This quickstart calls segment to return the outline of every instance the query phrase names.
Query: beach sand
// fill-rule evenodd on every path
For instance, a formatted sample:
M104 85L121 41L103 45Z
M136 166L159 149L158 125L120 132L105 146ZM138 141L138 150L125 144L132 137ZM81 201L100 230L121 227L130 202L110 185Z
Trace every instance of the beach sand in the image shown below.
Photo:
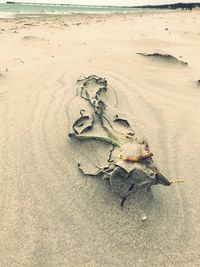
M0 168L0 266L116 266L200 266L200 202L199 185L200 161L199 157L200 145L200 88L196 81L200 79L200 11L196 10L190 12L173 12L100 15L47 16L32 18L22 16L15 19L0 19L0 141L1 147ZM108 152L99 144L87 145L68 139L71 122L71 114L81 108L77 95L77 87L76 80L82 75L86 75L95 74L106 78L116 96L113 100L113 107L127 118L138 136L145 136L148 140L158 168L169 180L178 179L186 180L184 184L169 187L157 186L153 187L153 199L146 200L130 198L121 209L118 196L113 194L99 179L82 176L76 165L80 157L84 157L87 162L93 161L102 162ZM142 56L136 53L155 53L172 54L179 60L188 62L188 66L165 60ZM141 220L146 215L146 221Z

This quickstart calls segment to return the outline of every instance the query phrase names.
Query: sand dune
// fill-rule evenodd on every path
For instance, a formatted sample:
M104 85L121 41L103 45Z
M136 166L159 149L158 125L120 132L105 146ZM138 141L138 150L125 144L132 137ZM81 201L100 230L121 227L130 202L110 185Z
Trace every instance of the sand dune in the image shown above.
M0 266L166 266L200 266L199 249L200 244L199 223L200 210L199 179L200 162L198 152L200 148L200 91L196 82L199 78L200 35L198 30L199 20L199 11L153 14L102 15L90 16L48 17L27 19L23 17L23 23L33 23L38 26L22 28L19 18L15 20L1 20L1 27L5 29L0 36L0 70L2 74L0 78L0 108L1 180L0 261ZM76 165L78 157L82 154L88 159L88 165L94 158L98 161L107 150L93 143L88 151L83 144L78 145L68 138L72 113L80 110L80 105L76 100L77 80L80 76L94 74L105 77L108 81L114 93L113 104L131 123L137 135L147 137L158 168L171 180L176 178L185 179L185 185L165 187L159 186L153 187L153 199L131 198L121 209L117 198L100 180L82 176ZM136 54L137 52L170 54L188 63L189 67L181 67L175 64L156 62ZM24 36L34 36L34 39L24 40ZM16 26L17 34L9 29ZM148 220L141 220L145 214ZM63 22L71 26L66 27Z

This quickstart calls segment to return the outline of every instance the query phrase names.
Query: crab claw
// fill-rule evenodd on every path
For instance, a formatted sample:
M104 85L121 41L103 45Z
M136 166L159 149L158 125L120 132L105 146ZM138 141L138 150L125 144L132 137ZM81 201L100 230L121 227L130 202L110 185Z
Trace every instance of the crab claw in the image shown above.
M167 186L171 185L171 182L167 181L169 180L159 172L157 172L156 175L156 182L157 184L161 184L165 186Z

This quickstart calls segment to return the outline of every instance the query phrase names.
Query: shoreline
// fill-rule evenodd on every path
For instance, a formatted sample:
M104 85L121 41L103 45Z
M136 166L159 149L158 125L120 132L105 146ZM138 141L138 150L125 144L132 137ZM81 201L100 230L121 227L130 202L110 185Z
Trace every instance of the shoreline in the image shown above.
M17 3L13 4L0 4L0 18L2 15L7 18L19 16L31 16L56 15L63 15L86 14L90 14L94 15L103 14L119 14L150 13L171 12L175 11L173 9L153 8L132 7L118 6L114 7L102 6L104 7L96 6L87 6L66 5L66 9L64 9L65 5L56 5L49 4L45 5L41 4L24 4ZM59 7L56 11L53 7Z
M59 13L45 13L47 12L41 13L13 13L5 12L5 16L8 14L10 15L8 17L1 17L1 13L4 13L0 11L0 20L8 20L6 19L13 20L22 18L29 19L42 19L49 18L49 19L58 17L59 18L63 18L82 17L89 17L93 18L98 17L105 17L105 18L114 16L113 17L117 16L121 17L125 16L126 17L150 15L163 14L174 14L172 13L181 14L187 14L196 13L200 13L200 9L192 10L193 11L183 10L162 10L162 9L159 11L155 10L157 11L148 12L144 11L134 12L121 12L101 13L65 13L67 14Z

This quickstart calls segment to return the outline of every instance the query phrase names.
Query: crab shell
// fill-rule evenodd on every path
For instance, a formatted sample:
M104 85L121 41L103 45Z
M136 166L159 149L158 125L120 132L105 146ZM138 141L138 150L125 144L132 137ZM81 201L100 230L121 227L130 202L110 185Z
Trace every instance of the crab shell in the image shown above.
M122 167L118 166L114 169L110 175L109 180L109 182L113 191L117 193L122 197L125 197L132 192L135 191L140 188L148 188L148 189L152 186L157 184L170 185L170 183L164 176L157 172L152 171L149 167L145 167L145 166L138 163L134 163L133 169L129 172L128 172L124 169Z
M112 190L119 194L121 197L125 197L132 192L140 188L149 188L153 185L160 184L167 186L171 184L156 168L152 159L151 156L148 158L142 156L148 155L152 155L147 144L142 143L142 144L135 140L135 142L128 142L123 145L119 154L114 155L114 160L113 162L115 167L113 169L107 177L105 176L109 181ZM138 159L138 161L130 161L125 159L130 158Z

